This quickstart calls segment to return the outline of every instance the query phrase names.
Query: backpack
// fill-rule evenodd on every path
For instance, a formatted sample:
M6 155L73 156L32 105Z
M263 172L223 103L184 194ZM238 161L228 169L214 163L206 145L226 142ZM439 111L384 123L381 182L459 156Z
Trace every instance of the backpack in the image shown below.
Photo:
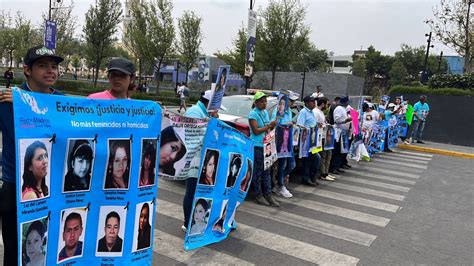
M189 90L186 86L183 90L183 95L186 97L190 96L189 95Z

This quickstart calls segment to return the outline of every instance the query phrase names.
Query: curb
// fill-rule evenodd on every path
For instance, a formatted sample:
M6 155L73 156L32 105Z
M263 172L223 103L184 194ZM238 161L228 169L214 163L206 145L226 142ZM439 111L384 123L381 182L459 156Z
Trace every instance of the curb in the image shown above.
M399 144L398 147L402 149L419 151L424 152L444 155L458 157L469 159L474 159L474 154L469 153L465 153L452 151L439 149L423 147L416 146L403 144Z

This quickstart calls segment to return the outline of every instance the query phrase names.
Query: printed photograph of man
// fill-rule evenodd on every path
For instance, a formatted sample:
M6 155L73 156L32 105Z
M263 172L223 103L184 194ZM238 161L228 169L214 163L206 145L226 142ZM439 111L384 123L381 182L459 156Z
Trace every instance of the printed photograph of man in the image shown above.
M119 209L123 210L124 206L101 206L101 212L99 218L98 237L103 236L99 239L97 247L97 256L122 256L123 238L125 228L125 221L126 213L124 212L119 215L118 211ZM107 214L104 220L103 216L106 212Z
M70 139L68 145L68 155L67 160L65 164L65 172L63 192L80 191L89 191L93 165L94 151L94 143L89 139Z
M84 225L82 217L80 213L75 211L78 209L74 209L76 210L69 212L64 220L63 225L63 231L60 235L60 240L58 247L60 250L58 257L58 262L64 261L64 260L82 256L83 246L83 238ZM62 213L63 217L68 212L64 211ZM86 215L85 211L82 211L83 214ZM62 245L61 240L65 242ZM61 250L61 245L63 247Z
M241 154L231 153L229 157L229 163L226 187L232 187L236 184L235 183L238 178L242 164L242 158Z
M104 189L118 189L125 190L129 188L129 182L131 162L131 156L130 152L131 148L131 144L129 139L110 139L108 149L109 147L109 156L106 171L106 176L105 180Z
M22 202L40 199L50 196L49 190L50 184L50 162L49 158L51 153L51 144L48 139L24 139L20 141L20 154L18 159L21 163L20 173L21 179L21 193L20 197Z
M22 223L21 227L21 231L20 235L22 236L21 265L26 266L41 266L46 265L47 245L48 223L48 217L44 217L33 221Z

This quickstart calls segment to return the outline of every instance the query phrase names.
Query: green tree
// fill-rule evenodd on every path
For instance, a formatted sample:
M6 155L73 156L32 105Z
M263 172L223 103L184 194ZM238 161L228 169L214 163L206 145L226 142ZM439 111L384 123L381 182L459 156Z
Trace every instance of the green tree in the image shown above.
M139 61L139 65L146 64L153 67L154 72L158 73L163 63L167 60L174 54L174 48L173 43L175 39L175 30L171 13L173 8L171 0L154 0L150 2L143 1L139 4L137 0L132 4L131 13L132 20L127 25L125 33L125 43L127 47ZM159 95L159 75L156 75L157 91Z
M473 67L474 53L474 17L471 5L472 0L440 0L440 5L434 9L434 19L430 19L426 20L437 38L446 45L452 48L460 55L464 57L464 66L465 72L469 73L474 71Z
M369 46L366 55L364 59L366 66L366 88L371 92L375 88L386 88L388 84L389 72L391 68L393 62L393 58L389 56L380 54L382 53L376 50L373 46Z
M81 65L81 57L79 55L75 54L71 56L71 61L70 59L71 64L74 69L74 72L77 76L77 72Z
M94 68L94 86L97 86L98 73L103 59L107 57L107 51L111 48L113 43L117 39L113 36L117 31L117 27L121 20L121 5L119 0L98 0L95 6L91 5L86 14L85 24L83 28L85 43L86 41L86 49L85 53L88 62L92 62L91 66Z
M390 84L393 85L400 85L404 84L408 75L408 72L403 63L398 59L396 59L392 65L390 72L389 70L390 80Z
M270 0L269 4L266 9L261 12L261 18L258 23L257 34L256 57L261 57L264 66L272 72L271 88L274 88L275 75L276 71L280 68L291 64L301 54L303 45L308 42L308 36L310 31L308 26L304 24L306 12L306 8L301 4L299 0Z
M230 65L234 73L239 73L243 78L245 71L246 50L247 36L246 31L243 25L239 29L237 35L232 41L233 46L231 49L227 49L227 52L223 52L219 51L213 54L218 58Z
M199 55L200 46L203 38L201 27L202 22L202 18L198 16L192 11L185 11L181 18L178 19L178 23L179 33L180 38L178 44L178 49L180 60L186 70L186 82L188 82L188 73L191 68L197 59Z
M414 81L418 80L418 76L420 72L424 70L424 64L426 52L426 46L412 47L403 43L401 46L401 50L395 53L395 59L400 61L404 66L408 72L407 81ZM427 63L427 70L430 76L438 72L438 57L434 55L429 55ZM441 64L440 72L446 71L447 67L446 63L443 61Z
M312 43L308 42L303 46L300 54L294 59L294 63L292 65L291 70L301 72L306 68L308 72L309 71L324 72L328 72L329 68L329 65L326 61L328 57L327 51L323 49L319 49Z
M352 74L358 77L363 78L365 79L366 75L366 64L364 59L358 58L354 58L352 65Z

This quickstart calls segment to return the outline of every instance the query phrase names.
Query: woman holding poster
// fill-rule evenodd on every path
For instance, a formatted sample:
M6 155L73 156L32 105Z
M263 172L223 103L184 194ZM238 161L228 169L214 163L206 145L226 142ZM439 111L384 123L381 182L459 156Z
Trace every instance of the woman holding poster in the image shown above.
M276 120L270 121L268 113L266 109L267 103L267 98L264 92L257 91L254 97L254 101L253 108L250 112L248 117L249 121L251 137L255 144L254 153L254 177L252 181L256 194L256 202L261 205L279 207L279 203L272 197L270 172L269 169L265 170L264 163L263 141L267 131L275 129L276 124Z
M43 198L49 195L49 189L47 185L45 180L48 173L49 165L49 158L48 153L46 147L44 143L40 141L35 141L30 145L28 146L25 153L24 162L22 193L22 201Z

